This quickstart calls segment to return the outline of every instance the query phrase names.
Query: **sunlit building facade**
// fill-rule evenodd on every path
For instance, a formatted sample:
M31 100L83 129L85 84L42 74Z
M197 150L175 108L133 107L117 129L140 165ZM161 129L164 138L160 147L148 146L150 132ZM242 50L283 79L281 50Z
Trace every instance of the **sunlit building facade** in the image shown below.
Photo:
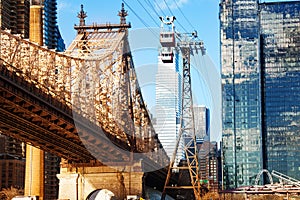
M258 48L259 40L259 26L258 5L256 0L246 1L238 0L240 1L222 1L220 5L221 35L221 54L222 76L222 95L223 99L222 103L223 115L223 135L222 133L224 163L223 167L224 175L223 183L226 187L233 188L240 185L247 185L254 180L256 175L262 167L261 144L261 114L260 109L261 101L260 89L259 56Z
M275 170L299 179L299 138L297 122L300 117L299 106L299 75L300 71L299 52L300 5L299 1L268 3L260 3L255 0L242 0L232 1L222 0L220 4L220 24L222 79L223 135L223 183L226 188L233 188L243 185L253 185L257 173L262 169Z

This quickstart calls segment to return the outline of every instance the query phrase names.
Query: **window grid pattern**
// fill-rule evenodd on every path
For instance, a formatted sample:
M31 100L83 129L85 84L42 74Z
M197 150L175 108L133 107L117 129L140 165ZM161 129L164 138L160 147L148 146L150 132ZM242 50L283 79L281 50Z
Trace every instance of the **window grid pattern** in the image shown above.
M261 27L262 61L263 85L264 97L263 101L264 115L264 139L265 143L264 156L266 159L265 167L269 170L275 170L292 177L299 179L300 165L300 150L299 146L300 142L299 128L300 120L300 29L300 2L290 2L288 3L271 3L261 4Z

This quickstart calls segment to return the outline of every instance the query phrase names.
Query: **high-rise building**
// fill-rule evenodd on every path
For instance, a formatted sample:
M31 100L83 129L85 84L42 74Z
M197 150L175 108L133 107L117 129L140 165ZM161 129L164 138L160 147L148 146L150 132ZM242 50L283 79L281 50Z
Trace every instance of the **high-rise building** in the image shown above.
M18 189L23 189L24 187L25 164L25 151L24 144L21 142L13 138L5 136L0 134L0 190L3 188L9 188L13 186L14 187Z
M155 129L162 144L168 156L171 158L174 152L175 146L179 131L180 105L181 100L180 99L180 76L178 62L178 54L175 52L175 56L171 58L173 62L169 62L167 63L163 61L165 59L164 55L158 55L158 68L156 78L156 122ZM183 155L183 151L178 151L175 163L178 164Z
M44 156L44 163L45 161L44 168L45 175L44 182L44 199L57 199L58 197L59 185L59 181L56 175L60 173L60 161L61 161L60 157L57 156L48 152L45 152Z
M210 136L209 131L210 130L209 127L210 121L209 110L206 106L202 105L198 105L200 106L194 106L193 110L194 110L195 131L196 137L196 141L204 140L205 139L209 141Z
M296 178L300 178L299 133L300 127L296 125L300 118L299 95L300 90L299 83L300 63L299 56L300 14L300 1L260 3L256 0L222 0L220 4L220 23L221 49L223 112L223 148L223 183L226 188L233 188L243 185L253 184L257 174L261 169L275 170Z
M65 46L64 41L61 36L57 22L57 0L40 0L43 6L43 45L48 47L50 49L54 49L59 52L65 51ZM45 178L44 179L44 199L57 199L58 197L59 180L56 176L60 171L60 158L55 155L51 154L52 153L45 152L44 167Z
M56 26L57 40L56 46L56 50L59 52L61 52L65 51L66 47L63 39L59 30L59 28L60 27Z
M217 142L213 142L207 141L201 140L203 141L198 141L197 145L199 150L198 161L199 159L199 171L201 184L209 189L209 191L213 192L217 192L219 188L218 169L220 167L218 164L218 151Z
M29 38L29 34L31 40L52 49L56 49L58 51L65 51L65 46L57 25L57 4L56 0L0 0L0 23L1 29L8 29L14 34L20 34L25 38ZM21 157L19 150L22 143L8 137L2 136L0 137L1 149L1 178L0 176L1 184L1 188L6 187L15 186L19 188L24 188L24 180L25 168L24 151ZM43 163L42 167L45 171L44 188L44 197L47 199L56 199L57 197L58 180L56 176L59 172L59 158L49 153L45 153L45 163Z
M5 136L0 134L0 189L5 188L15 187L19 189L24 189L25 155L25 151L23 143L13 138ZM29 38L29 7L30 3L29 0L0 0L0 26L2 30L10 30L14 34L20 34L24 38Z
M0 3L0 25L1 29L5 30L6 29L11 31L11 33L16 34L20 34L25 38L29 38L29 11L30 1L28 0L1 0Z
M300 137L299 133L300 129L299 125L300 115L300 22L300 0L293 2L271 3L264 3L260 4L261 15L261 28L260 45L262 84L262 110L264 115L262 127L263 135L263 157L266 161L263 167L269 170L276 170L286 175L300 179Z
M210 121L209 109L203 105L198 105L193 107L194 115L195 127L195 131L198 154L199 172L201 184L209 190L214 192L218 191L218 155L217 142L210 142L210 133L209 129Z
M195 129L196 141L198 152L198 158L199 170L200 180L203 187L205 187L211 191L218 191L217 160L217 142L210 142L209 126L210 122L209 110L206 106L202 105L195 105L193 108L195 125Z
M43 33L44 45L51 49L57 49L58 37L60 35L57 30L57 1L55 0L43 0Z

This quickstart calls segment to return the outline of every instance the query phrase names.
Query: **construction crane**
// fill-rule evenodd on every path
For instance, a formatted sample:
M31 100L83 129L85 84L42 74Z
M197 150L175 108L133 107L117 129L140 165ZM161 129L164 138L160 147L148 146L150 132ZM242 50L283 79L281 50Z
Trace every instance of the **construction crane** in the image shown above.
M197 40L197 32L189 33L179 33L175 31L174 20L177 19L174 16L170 17L166 17L166 20L160 16L161 22L160 42L162 47L161 53L162 61L166 63L173 62L173 51L175 50L181 52L182 58L182 97L182 103L180 119L180 129L175 148L169 167L162 195L161 200L165 200L167 189L192 189L196 200L201 199L201 190L198 159L198 152L196 143L195 128L193 107L193 103L191 81L190 58L194 53L198 53L200 51L204 55L205 49L202 41ZM188 169L191 181L191 185L178 187L169 185L172 171L177 171L181 169ZM187 166L183 167L178 166L174 166L175 158L180 147L180 141L183 141L183 148ZM164 25L171 25L172 27L171 31L166 31L163 29Z

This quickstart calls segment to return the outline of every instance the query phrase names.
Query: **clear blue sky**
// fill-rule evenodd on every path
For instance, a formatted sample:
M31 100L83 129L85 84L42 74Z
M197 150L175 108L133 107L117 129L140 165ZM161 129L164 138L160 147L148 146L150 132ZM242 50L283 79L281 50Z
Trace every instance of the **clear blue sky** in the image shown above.
M136 37L135 44L138 36L141 41L145 38L150 41L154 34L145 33L143 30L147 31L149 27L153 28L157 28L161 25L158 16L176 16L175 26L177 31L182 33L187 32L191 33L196 30L200 39L203 40L207 51L206 57L198 58L192 58L193 66L192 72L194 99L194 103L206 105L211 111L212 122L211 125L212 140L220 140L221 122L220 92L219 71L219 22L218 15L219 9L219 0L125 0L125 8L128 12L127 22L131 22L132 27L131 30ZM76 14L80 11L80 5L83 3L85 12L87 12L86 24L91 24L95 22L98 24L110 22L113 23L119 23L118 11L121 9L122 0L103 1L97 0L58 0L58 23L63 38L67 47L75 37L76 32L73 28L74 24L80 24ZM157 53L152 52L157 50L156 44L146 45L151 50L146 50L133 52L134 59L138 74L143 74L143 79L139 80L142 88L143 95L148 104L152 113L155 109L151 108L155 102L155 92L153 92L155 88L155 78L157 57ZM137 57L147 54L147 58L138 61ZM130 44L132 49L137 49L134 44ZM197 68L199 64L206 67Z
M165 2L168 4L170 9L177 19L175 23L176 25L176 30L180 32L185 32L179 23L189 32L191 32L196 29L200 38L205 42L208 54L216 65L219 65L219 23L218 18L219 4L219 0L126 0L125 2L132 8L130 9L125 4L125 10L127 10L129 15L126 20L132 23L132 29L139 28L144 28L145 26L140 20L132 11L133 10L139 17L143 19L145 23L151 27L157 27L157 24L160 25L160 21L156 15L164 16L164 14L171 16L172 14L166 6ZM85 21L89 24L94 22L101 23L112 22L119 23L119 18L117 15L121 7L122 0L103 1L97 0L58 0L58 21L62 35L67 45L67 47L74 37L76 33L73 29L74 23L78 24L77 14L80 10L80 5L83 4L88 16ZM149 5L149 1L156 9L157 14L153 11ZM145 8L145 9L139 4L141 3ZM149 14L144 10L146 9L149 13ZM153 23L155 19L157 23ZM157 7L159 4L160 8ZM177 4L180 8L179 10ZM186 17L189 21L188 23Z

